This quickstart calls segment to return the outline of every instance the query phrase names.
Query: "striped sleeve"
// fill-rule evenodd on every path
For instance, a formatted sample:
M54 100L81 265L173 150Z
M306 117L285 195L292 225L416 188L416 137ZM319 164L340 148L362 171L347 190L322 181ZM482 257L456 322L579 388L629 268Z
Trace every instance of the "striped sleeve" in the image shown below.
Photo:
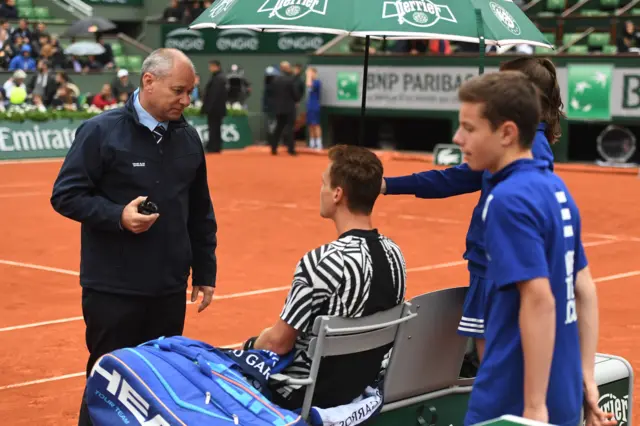
M343 279L343 256L329 245L326 245L306 253L300 260L297 265L293 280L292 285L281 313L280 318L295 329L301 332L309 331L320 308L340 286Z

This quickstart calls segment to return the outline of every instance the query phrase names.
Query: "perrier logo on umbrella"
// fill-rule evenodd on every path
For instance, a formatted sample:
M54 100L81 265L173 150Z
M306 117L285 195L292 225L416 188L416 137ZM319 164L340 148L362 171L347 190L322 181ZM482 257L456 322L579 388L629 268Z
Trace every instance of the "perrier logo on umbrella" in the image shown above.
M217 0L210 10L210 18L214 18L218 16L220 13L225 12L238 0Z
M398 0L396 1L385 1L383 5L383 14L382 18L397 18L399 24L407 24L418 27L425 28L434 25L441 20L457 23L457 20L447 5L438 5L429 0Z
M277 17L286 20L293 20L298 19L312 12L322 15L326 14L327 5L330 0L266 0L257 12L269 12L269 18Z
M505 8L498 4L494 2L490 2L490 7L492 11L498 20L511 32L516 36L520 35L521 31L519 26L513 17Z
M568 65L568 94L567 117L571 119L583 119L610 120L611 116L610 100L611 84L613 72L613 65L594 64L592 65Z

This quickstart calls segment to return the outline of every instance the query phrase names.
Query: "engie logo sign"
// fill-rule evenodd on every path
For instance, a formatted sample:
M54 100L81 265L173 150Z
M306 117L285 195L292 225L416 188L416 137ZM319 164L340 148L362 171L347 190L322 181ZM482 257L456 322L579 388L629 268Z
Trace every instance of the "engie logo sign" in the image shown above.
M166 33L165 44L165 48L175 48L187 52L203 52L206 44L201 32L196 30L192 30L187 28L180 28Z

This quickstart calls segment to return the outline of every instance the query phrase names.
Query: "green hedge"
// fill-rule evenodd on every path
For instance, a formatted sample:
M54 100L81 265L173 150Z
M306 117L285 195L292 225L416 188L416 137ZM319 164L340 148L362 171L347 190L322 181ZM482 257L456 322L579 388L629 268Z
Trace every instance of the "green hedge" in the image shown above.
M88 108L75 111L70 111L62 109L49 109L42 111L37 109L30 104L25 106L11 106L5 111L0 111L0 121L19 122L29 121L44 122L54 120L66 119L73 120L85 120L100 114L105 111ZM227 108L227 116L248 116L248 111L243 109ZM200 116L200 108L194 107L185 108L184 115L186 117Z

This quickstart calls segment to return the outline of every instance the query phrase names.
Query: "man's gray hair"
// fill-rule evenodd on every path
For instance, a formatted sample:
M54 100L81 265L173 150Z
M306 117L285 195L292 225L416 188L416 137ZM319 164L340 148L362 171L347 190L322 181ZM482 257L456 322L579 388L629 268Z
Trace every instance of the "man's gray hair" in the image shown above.
M169 75L174 65L175 58L180 57L190 65L195 74L196 70L194 65L190 58L181 51L176 49L168 48L159 48L150 53L145 59L142 64L140 74L140 87L143 88L143 77L145 73L149 73L157 77L162 78Z

